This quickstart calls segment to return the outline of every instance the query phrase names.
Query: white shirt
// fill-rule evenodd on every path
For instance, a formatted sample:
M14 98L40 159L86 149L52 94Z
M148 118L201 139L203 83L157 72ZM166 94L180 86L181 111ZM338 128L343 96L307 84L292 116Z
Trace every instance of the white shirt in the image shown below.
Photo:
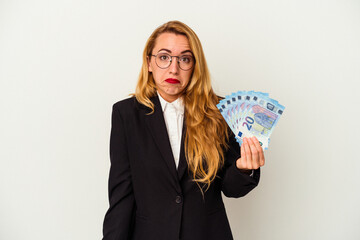
M158 96L160 101L167 130L169 137L170 142L173 155L175 161L176 169L178 168L180 153L180 149L182 133L183 126L184 112L184 106L182 98L178 98L178 99L170 103L165 100L161 97L158 92Z

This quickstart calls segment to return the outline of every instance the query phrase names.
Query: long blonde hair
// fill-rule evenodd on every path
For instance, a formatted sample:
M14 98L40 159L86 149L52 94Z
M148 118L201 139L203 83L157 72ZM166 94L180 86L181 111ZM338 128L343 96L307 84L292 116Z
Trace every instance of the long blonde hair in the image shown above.
M152 53L157 37L161 34L167 32L186 36L188 40L196 61L191 78L183 94L183 98L185 107L185 121L186 125L185 146L185 154L189 169L192 172L194 180L200 187L199 182L207 185L206 191L215 178L218 171L224 164L224 150L228 147L226 143L228 139L228 135L227 126L216 105L219 101L219 97L214 93L211 84L210 75L200 41L194 31L189 27L183 23L178 21L170 21L160 26L152 33L147 42L143 54L143 62L135 92L136 100L154 111L154 106L150 98L156 95L156 86L151 72L149 72L147 60Z

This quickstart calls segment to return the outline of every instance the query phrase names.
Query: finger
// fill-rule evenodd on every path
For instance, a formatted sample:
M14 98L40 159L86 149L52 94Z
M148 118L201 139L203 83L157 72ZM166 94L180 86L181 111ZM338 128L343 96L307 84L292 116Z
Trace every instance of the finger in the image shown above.
M254 136L252 139L253 143L254 143L254 147L256 148L258 155L258 162L259 166L258 167L262 166L261 165L262 160L264 160L261 158L265 157L263 155L263 151L260 143L258 139L256 139L258 138Z
M244 137L244 147L247 158L246 156L246 168L248 169L252 169L252 159L251 150L249 145L249 141L248 138Z
M247 158L244 146L245 145L243 140L243 143L241 145L241 159L240 157L237 161L237 167L240 169L244 169L246 166L246 156Z
M255 147L257 148L259 155L259 166L263 166L265 164L265 160L264 153L259 141L255 136L253 140L254 140Z
M251 137L249 140L249 145L251 150L252 158L252 165L253 169L255 169L259 168L260 162L259 164L260 159L258 150L255 145L255 140L254 138L256 137Z

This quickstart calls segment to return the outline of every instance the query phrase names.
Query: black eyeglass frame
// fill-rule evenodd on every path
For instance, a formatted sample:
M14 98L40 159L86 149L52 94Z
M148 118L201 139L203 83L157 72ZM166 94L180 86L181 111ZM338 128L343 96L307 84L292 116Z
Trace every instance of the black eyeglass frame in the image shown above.
M171 56L170 54L164 53L159 53L155 55L151 54L148 56L154 56L155 58L155 62L158 67L162 69L166 69L166 68L170 67L170 66L172 62L173 57L176 57L177 58L177 62L180 69L184 71L188 71L192 69L195 65L196 61L194 57L191 55L186 55L186 54L178 56ZM193 66L191 68L184 70L186 69L181 68L180 64L180 60L179 60L181 56L191 56L193 58L194 62ZM170 56L170 58L169 65L166 67L160 67L158 64L156 60L157 55L160 55L158 54L162 54Z

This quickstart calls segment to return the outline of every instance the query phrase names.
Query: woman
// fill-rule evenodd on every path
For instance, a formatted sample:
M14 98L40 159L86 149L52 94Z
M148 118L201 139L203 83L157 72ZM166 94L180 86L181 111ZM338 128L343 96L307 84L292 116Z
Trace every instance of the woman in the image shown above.
M196 239L201 240L226 240L233 239L223 202L221 192L228 197L242 197L258 185L260 174L260 166L264 166L264 157L262 149L256 138L245 139L241 147L241 158L239 146L215 105L220 101L212 89L208 70L201 44L196 34L186 25L178 21L171 21L157 28L147 41L143 55L143 63L134 97L113 104L110 152L111 165L109 177L109 198L110 206L105 216L103 230L104 240L173 240L177 239L186 240Z

